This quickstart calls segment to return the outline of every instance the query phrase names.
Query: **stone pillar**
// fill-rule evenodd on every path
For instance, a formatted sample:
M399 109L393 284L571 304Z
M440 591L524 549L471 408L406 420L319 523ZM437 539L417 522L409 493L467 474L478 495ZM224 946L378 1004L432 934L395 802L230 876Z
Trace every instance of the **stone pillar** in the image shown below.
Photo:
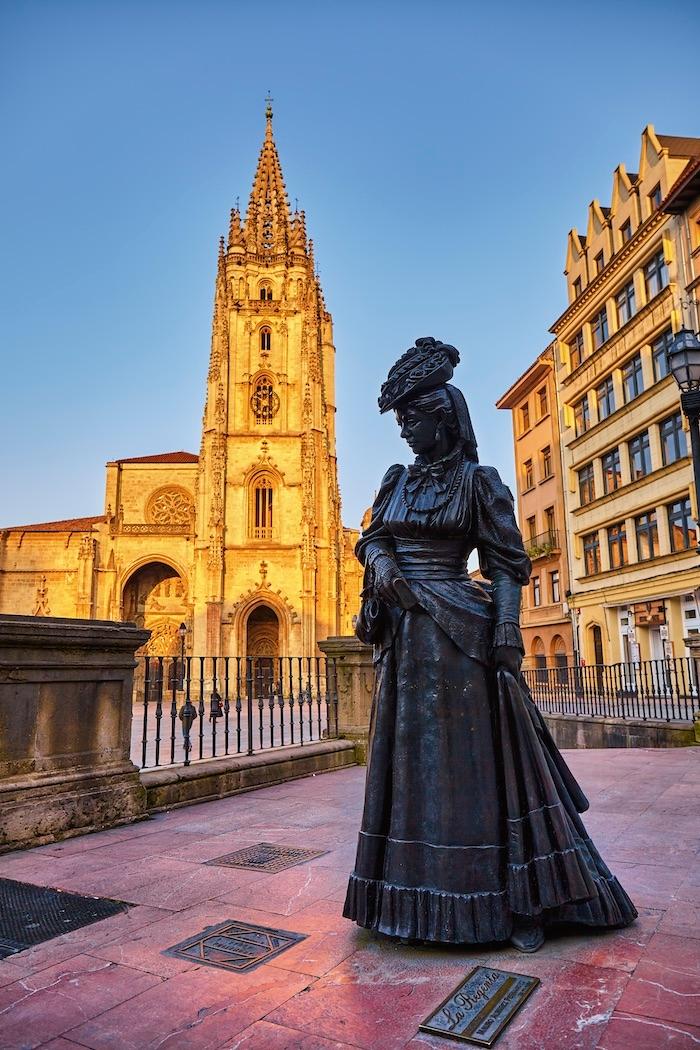
M128 624L104 621L0 615L0 851L50 842L92 831L131 822L145 815L145 795L136 766L130 761L134 651L148 640L150 633Z
M690 635L683 640L689 651L690 659L693 666L693 679L696 691L700 694L700 635ZM700 704L696 696L696 710L694 724L696 742L700 745Z
M356 762L366 765L374 680L374 672L372 660L373 648L361 642L353 636L329 637L317 644L335 668L338 699L338 735L355 743Z

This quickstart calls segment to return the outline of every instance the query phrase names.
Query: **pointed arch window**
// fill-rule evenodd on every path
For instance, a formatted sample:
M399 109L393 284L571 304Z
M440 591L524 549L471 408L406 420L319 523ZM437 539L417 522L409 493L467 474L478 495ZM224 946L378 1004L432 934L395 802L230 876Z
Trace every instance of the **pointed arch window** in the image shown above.
M251 491L251 503L250 512L252 537L256 539L272 539L273 533L274 487L271 478L265 474L254 479Z
M271 349L271 329L267 326L263 326L260 330L260 350L263 352L269 352Z
M272 289L269 284L265 283L260 286L260 301L272 301L273 297Z
M251 405L256 425L270 425L280 406L280 400L278 395L275 391L270 376L262 375L256 381L251 400Z

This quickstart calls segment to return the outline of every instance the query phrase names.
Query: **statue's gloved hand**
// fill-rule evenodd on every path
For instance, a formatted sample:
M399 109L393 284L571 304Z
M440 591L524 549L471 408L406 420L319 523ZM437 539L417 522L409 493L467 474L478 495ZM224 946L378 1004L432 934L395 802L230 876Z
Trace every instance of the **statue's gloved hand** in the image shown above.
M521 650L514 646L505 645L495 646L493 653L493 658L496 669L502 669L507 671L515 677L519 675L523 657Z
M373 574L374 584L382 599L389 605L403 607L405 603L404 595L408 589L408 585L399 570L393 558L387 554L383 554L373 563Z

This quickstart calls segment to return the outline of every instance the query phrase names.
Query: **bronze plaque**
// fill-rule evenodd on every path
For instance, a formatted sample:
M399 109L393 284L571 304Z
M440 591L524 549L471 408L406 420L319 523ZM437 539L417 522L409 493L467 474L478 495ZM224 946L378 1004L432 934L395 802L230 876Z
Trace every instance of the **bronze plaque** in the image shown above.
M479 965L471 971L466 978L419 1027L421 1031L484 1047L491 1047L515 1014L539 984L538 978Z
M162 954L240 973L246 973L275 957L301 940L305 939L307 935L283 930L263 927L240 921L230 920L210 927L162 952Z

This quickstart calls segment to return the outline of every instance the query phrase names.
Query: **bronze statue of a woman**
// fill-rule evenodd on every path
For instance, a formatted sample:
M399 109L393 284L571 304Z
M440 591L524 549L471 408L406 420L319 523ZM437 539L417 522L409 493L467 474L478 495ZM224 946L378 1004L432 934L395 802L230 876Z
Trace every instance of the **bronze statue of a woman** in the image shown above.
M493 468L479 465L476 441L463 394L448 382L460 357L457 350L432 338L422 338L392 368L378 398L381 413L394 409L403 436L416 456L414 465L389 467L374 503L371 521L358 542L357 555L365 567L363 602L357 628L358 637L374 644L376 676L365 803L354 872L351 876L343 914L369 929L408 940L465 944L508 940L522 951L538 950L547 927L564 921L599 927L624 927L637 917L631 900L605 865L586 832L579 815L589 805L550 736L519 672L523 653L519 622L521 588L528 584L531 567L514 517L512 496ZM476 548L485 584L467 575L467 558Z

